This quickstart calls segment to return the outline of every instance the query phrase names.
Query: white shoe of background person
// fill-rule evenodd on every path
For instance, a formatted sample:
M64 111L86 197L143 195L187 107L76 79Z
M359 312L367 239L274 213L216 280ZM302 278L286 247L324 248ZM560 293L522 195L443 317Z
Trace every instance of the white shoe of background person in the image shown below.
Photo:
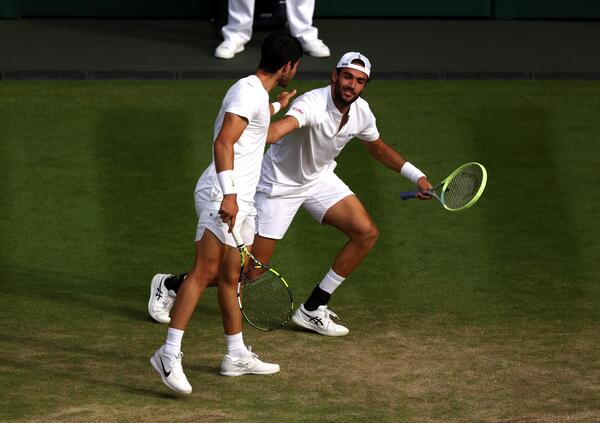
M242 52L244 49L244 44L235 42L230 40L225 40L216 48L215 53L215 58L226 59L230 59L234 57L238 53Z
M148 304L148 310L151 317L156 321L160 323L170 323L170 311L173 305L176 295L174 291L170 291L165 287L164 282L173 275L169 274L157 274L152 278L150 290L150 298Z
M304 51L313 57L320 58L330 57L330 50L326 44L320 39L315 39L310 41L304 42L302 44Z
M181 352L176 356L171 356L164 353L164 346L163 346L157 350L150 360L153 367L160 375L164 384L176 392L184 394L190 394L192 391L192 387L189 383L182 369L182 361L183 353Z
M242 358L233 359L230 355L226 354L222 362L220 374L226 376L239 376L248 374L263 375L269 375L277 373L280 371L280 366L276 364L262 362L255 353L252 352L251 347L248 347L246 353Z
M304 308L304 304L301 304L292 317L292 321L297 325L307 329L312 330L322 335L329 336L344 336L349 333L349 329L341 325L334 323L330 316L338 317L335 313L328 309L326 305L319 306L317 310L313 311L309 311Z

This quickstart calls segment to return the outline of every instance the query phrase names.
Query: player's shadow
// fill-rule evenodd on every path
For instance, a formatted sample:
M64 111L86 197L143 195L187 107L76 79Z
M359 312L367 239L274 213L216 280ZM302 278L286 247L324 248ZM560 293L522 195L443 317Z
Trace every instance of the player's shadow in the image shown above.
M0 265L0 272L5 280L10 281L10 295L27 298L38 297L74 308L89 308L113 315L120 315L128 319L148 321L148 314L144 307L133 307L123 303L123 299L119 292L107 288L107 281L94 278L88 275L79 275L71 273L51 271L46 269L40 269L15 265ZM97 292L93 293L89 291L90 287L98 287Z

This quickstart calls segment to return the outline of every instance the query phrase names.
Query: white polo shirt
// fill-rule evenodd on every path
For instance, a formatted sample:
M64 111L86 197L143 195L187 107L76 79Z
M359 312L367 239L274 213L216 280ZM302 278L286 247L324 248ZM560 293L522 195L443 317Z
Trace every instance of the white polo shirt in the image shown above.
M370 142L378 139L380 135L376 126L376 120L365 99L359 98L350 106L347 123L340 129L340 125L343 115L336 107L331 96L331 86L308 91L293 102L286 116L292 116L298 120L299 128L272 145L263 158L260 185L259 189L275 194L276 191L284 192L290 188L303 186L315 181L323 172L332 171L337 166L335 159L347 143L354 138Z
M240 138L234 145L234 176L238 191L237 200L246 202L253 203L257 184L260 176L262 158L264 151L270 118L269 99L268 93L257 76L251 75L236 82L228 91L225 96L214 126L213 145L221 129L225 113L229 112L246 118L248 123ZM221 201L223 197L216 172L213 148L213 161L200 177L196 186L196 192L203 190L210 190L209 197L211 201Z

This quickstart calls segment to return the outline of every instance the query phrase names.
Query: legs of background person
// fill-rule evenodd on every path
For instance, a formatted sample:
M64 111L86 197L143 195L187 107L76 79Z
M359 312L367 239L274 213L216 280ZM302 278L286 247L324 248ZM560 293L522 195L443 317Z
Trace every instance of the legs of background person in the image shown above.
M290 31L290 33L300 41L305 51L314 57L329 57L330 53L329 49L318 37L318 29L313 26L313 16L315 4L315 0L288 0L286 4L287 17Z
M228 23L221 30L224 40L215 50L215 56L224 59L230 59L236 54L244 50L244 45L251 39L255 0L228 0Z

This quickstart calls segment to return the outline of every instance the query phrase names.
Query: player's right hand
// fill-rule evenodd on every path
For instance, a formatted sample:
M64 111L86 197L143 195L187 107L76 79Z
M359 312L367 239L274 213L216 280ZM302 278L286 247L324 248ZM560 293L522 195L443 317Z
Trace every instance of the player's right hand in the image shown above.
M281 105L281 108L284 109L288 104L290 100L297 92L295 89L289 92L282 92L278 95L277 100Z
M224 196L222 201L218 212L223 222L227 224L229 229L230 234L235 224L237 214L239 209L237 202L237 194L229 194Z

